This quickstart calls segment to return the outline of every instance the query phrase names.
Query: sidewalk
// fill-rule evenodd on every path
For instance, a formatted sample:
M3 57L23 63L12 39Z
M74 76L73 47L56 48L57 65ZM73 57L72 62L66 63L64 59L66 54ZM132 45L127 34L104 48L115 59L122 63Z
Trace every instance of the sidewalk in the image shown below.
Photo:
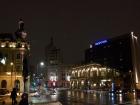
M0 105L11 105L12 101L9 94L1 96L0 97ZM21 95L18 95L18 97L16 99L19 104L20 98L21 100ZM5 104L2 103L5 102ZM18 104L17 103L17 105L18 105Z
M40 102L41 103L35 102L37 103L33 102L33 103L30 102L34 100L30 100L31 97L27 97L29 98L29 105L63 105L58 101L47 101L46 99L42 100L41 98L42 98L41 96L40 100L37 100L35 97L35 100ZM12 103L12 99L11 101L10 95L6 94L8 95L4 95L0 96L0 105L11 105ZM21 95L18 95L17 99L16 97L17 103L17 105L18 105L20 100L21 100ZM5 104L2 103L5 102ZM41 102L41 101L42 101L43 102Z

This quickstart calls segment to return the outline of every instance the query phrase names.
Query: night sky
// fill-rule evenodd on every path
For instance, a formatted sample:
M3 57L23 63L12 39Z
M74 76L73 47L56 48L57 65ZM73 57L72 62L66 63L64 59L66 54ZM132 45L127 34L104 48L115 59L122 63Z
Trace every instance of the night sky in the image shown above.
M64 61L65 64L74 63L78 63L84 60L84 50L88 48L90 43L103 38L108 38L116 36L133 31L137 33L140 37L140 0L90 0L92 1L85 0L84 2L75 0L74 2L66 0L65 1L57 0L56 1L50 0L29 0L25 1L17 0L10 0L8 1L4 0L0 2L0 32L7 32L14 33L18 26L17 24L19 16L23 18L25 24L25 28L28 33L28 36L31 42L31 63L35 64L43 59L44 59L44 54L45 46L49 44L51 35L53 36L55 45L62 50Z

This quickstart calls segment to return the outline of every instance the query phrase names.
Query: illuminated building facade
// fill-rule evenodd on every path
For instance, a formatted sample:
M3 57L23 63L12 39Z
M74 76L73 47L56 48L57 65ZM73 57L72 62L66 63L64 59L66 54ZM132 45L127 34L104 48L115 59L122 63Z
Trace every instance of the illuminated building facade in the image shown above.
M119 72L118 72L115 70L110 68L104 67L99 64L97 64L91 63L93 64L88 64L80 66L76 66L72 68L71 73L71 79L70 84L72 89L95 89L99 90L97 89L106 90L111 90L112 88L112 83L115 83L117 87L118 86L122 85L122 83L120 81L120 76Z
M125 82L123 87L125 88L129 87L133 88L135 87L135 83L138 83L138 77L137 79L139 72L138 74L139 65L138 65L139 63L138 58L139 60L138 48L139 50L138 45L137 38L132 31L131 33L118 36L114 38L98 41L90 45L90 48L85 51L85 62L88 63L95 62L108 67L118 69L122 76L124 81L129 81L129 82L125 84Z
M60 88L69 88L70 87L70 83L71 71L71 66L65 65L60 65L56 66L48 66L47 69L47 77L46 75L47 79L47 86L50 88L54 87L55 88L59 87Z
M19 27L15 34L7 33L1 33L0 36L0 88L5 88L9 90L10 92L14 87L16 88L21 92L25 91L25 87L27 87L28 86L24 84L24 77L27 72L25 73L26 70L22 70L26 67L25 66L23 62L25 61L25 55L28 55L29 49L29 45L26 39L26 35L28 35L22 30L23 26L23 21L20 20L19 23Z
M66 65L63 64L62 56L61 53L60 49L56 48L54 45L53 39L51 36L51 39L50 44L46 47L45 51L46 69L46 77L45 75L46 79L47 83L46 83L48 88L49 86L50 88L55 87L66 87L66 88L70 86L70 73L69 75L70 66Z

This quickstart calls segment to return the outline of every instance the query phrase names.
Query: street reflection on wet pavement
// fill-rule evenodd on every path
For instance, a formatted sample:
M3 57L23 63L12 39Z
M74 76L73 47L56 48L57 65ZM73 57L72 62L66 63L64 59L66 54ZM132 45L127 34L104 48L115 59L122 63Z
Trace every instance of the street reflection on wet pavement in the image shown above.
M118 104L125 105L138 105L140 104L140 100L136 97L135 93L119 94L115 94L104 91L95 91L91 93L89 93L81 91L66 91L62 90L64 91L59 91L58 93L55 97L55 99L59 100L63 105L120 105Z
M32 102L33 102L37 104L38 103L42 104L40 103L46 103L54 101L58 101L62 103L64 105L140 105L140 98L136 97L136 94L135 93L119 94L110 93L106 91L97 91L85 92L78 90L77 91L73 90L56 90L56 94L46 95L42 95L38 97L33 97L31 98Z

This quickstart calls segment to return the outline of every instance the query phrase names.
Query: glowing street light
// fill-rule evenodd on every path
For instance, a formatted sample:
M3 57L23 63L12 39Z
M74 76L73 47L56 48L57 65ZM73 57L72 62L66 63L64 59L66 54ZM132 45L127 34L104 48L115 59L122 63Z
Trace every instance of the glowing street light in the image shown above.
M45 66L45 64L42 60L41 62L37 63L37 69L36 67L37 71L36 70L37 78L37 82L39 90L40 90L40 86L43 85L44 81L43 82L44 76L43 72L44 73L42 70Z
M12 85L13 78L12 80L13 75L12 77L13 69L13 67L14 63L12 61L10 64L12 68L11 69L11 73L9 73L11 76L11 86L13 89L13 83Z
M13 62L11 62L10 65L13 66Z
M44 62L40 62L40 66L44 66Z
M11 75L11 72L6 72L7 75Z
M41 69L40 71L39 68L43 68L45 65L45 64L42 60L41 62L37 64L37 74L41 73Z

